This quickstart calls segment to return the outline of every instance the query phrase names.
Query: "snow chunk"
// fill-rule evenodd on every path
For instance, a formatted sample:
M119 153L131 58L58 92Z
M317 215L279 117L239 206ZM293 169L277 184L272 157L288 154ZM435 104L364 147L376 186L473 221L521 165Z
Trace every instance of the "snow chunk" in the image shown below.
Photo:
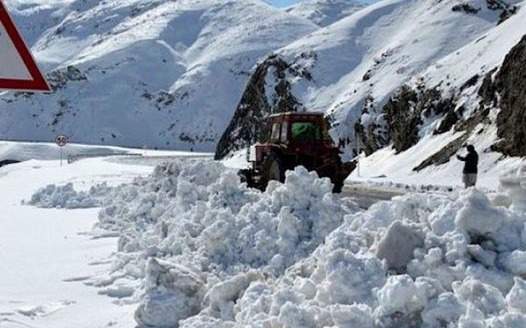
M494 233L498 231L507 215L503 209L493 207L487 196L484 193L477 191L464 195L463 201L466 205L461 209L456 218L456 224L468 233L479 235L486 235Z
M285 327L296 328L316 328L314 314L310 312L305 308L289 302L287 302L281 309L278 317L279 323Z
M230 279L215 285L209 290L205 296L205 304L210 305L210 310L216 313L216 316L218 316L225 320L229 321L234 320L234 306L236 302L252 282L259 279L263 279L263 277L255 272L250 272L246 274L242 273Z
M389 277L385 285L377 293L379 304L378 311L383 315L389 315L398 312L406 314L410 314L423 308L425 304L425 300L419 292L417 287L411 277L407 275L401 275Z
M350 304L370 301L373 296L373 289L380 287L385 283L385 272L381 263L377 258L373 257L357 256L348 251L342 250L338 250L328 255L323 267L326 273L326 279L319 287L320 290L317 299L320 301L343 304Z
M484 284L478 281L468 279L462 283L454 284L453 288L458 296L460 300L473 305L483 313L488 314L497 314L505 308L506 304L504 297L498 289L489 285Z
M516 275L526 275L526 251L516 250L510 253L505 253L500 257L500 261L507 271L511 272Z
M147 267L147 272L146 281L147 287L146 294L135 314L136 321L142 326L153 327L178 327L178 321L199 313L203 295L203 289L204 283L200 277L186 268L181 266L154 259L149 259Z
M67 209L88 208L98 207L102 205L103 200L112 190L112 188L108 187L106 183L93 186L87 191L81 191L79 192L75 190L72 183L67 184L62 186L50 185L40 189L35 193L27 203L31 205L43 208L63 208Z
M506 297L506 301L509 307L517 311L522 313L526 313L526 282L522 278L516 277L514 280L514 285Z
M497 257L497 255L494 251L485 250L479 245L468 245L467 248L469 254L478 262L488 267L492 267L496 264L495 263Z
M500 179L500 183L502 187L508 194L511 199L512 204L511 209L519 213L526 213L526 163L525 163L516 170L503 175Z
M415 249L423 246L424 242L424 238L421 233L408 226L404 225L399 221L396 221L389 227L387 232L380 242L376 253L377 257L386 260L388 269L395 270L399 272L403 272L410 261L413 257L413 253Z
M351 305L338 305L331 309L331 313L334 323L339 327L347 327L374 328L374 319L372 311L370 307L364 304L355 304Z
M447 292L439 295L438 298L432 300L422 313L422 318L424 326L435 327L440 327L446 325L449 323L458 321L461 316L465 311L464 305L457 299L453 293Z
M488 320L487 326L491 328L519 328L526 327L526 315L517 313L508 313Z

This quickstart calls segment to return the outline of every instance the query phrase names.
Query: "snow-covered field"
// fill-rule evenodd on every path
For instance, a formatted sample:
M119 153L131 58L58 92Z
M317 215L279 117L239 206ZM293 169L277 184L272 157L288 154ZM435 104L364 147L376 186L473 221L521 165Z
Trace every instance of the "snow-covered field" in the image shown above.
M112 300L98 294L98 290L84 286L81 281L97 273L106 272L111 268L109 258L114 250L116 242L115 238L92 239L91 234L92 228L97 219L97 209L62 210L44 209L23 205L22 201L30 199L32 194L39 188L51 183L61 185L72 182L78 188L84 189L103 181L113 185L130 181L136 176L149 174L150 169L143 166L124 166L105 162L99 159L91 159L60 167L59 161L41 161L33 160L0 168L0 206L2 210L0 216L0 328L40 327L66 328L77 327L105 327L114 322L122 327L133 327L133 319L129 314L134 306L114 305Z
M116 249L117 239L114 235L94 232L93 227L97 221L98 208L91 208L93 197L83 196L84 203L75 203L76 190L83 194L99 184L97 196L105 197L101 193L111 187L130 182L138 176L148 176L153 168L137 160L137 165L130 159L130 164L120 164L117 158L89 158L60 166L58 147L51 144L0 142L0 160L8 158L28 161L0 168L0 289L0 328L38 327L59 328L84 327L88 328L103 327L134 327L133 313L135 305L118 304L112 299L100 294L99 290L85 285L88 279L111 271L111 256ZM67 145L65 153L83 155L139 154L158 157L192 156L196 154L180 152L167 152L109 147L97 147L81 145ZM89 207L82 209L65 209L41 208L22 204L29 202L37 190L50 184L59 186L55 192L41 193L51 197L46 198L48 207ZM106 185L105 189L99 188L101 183ZM63 188L70 183L71 187Z
M362 210L352 200L332 194L330 182L300 168L288 173L285 184L272 183L264 194L240 183L235 171L218 162L204 159L174 159L155 168L92 157L61 167L57 161L30 161L0 168L2 218L0 222L0 252L3 269L0 274L0 327L145 327L447 327L522 327L526 325L526 271L523 263L526 256L525 171L512 173L504 180L513 197L500 193L486 194L478 190L407 194ZM87 204L74 201L92 199L91 209L70 209Z

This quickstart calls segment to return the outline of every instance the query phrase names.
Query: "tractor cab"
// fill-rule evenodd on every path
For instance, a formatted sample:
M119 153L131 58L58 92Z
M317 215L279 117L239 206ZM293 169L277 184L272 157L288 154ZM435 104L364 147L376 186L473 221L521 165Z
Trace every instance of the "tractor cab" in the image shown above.
M352 164L343 164L339 156L340 152L333 142L328 132L328 124L323 113L302 113L291 112L271 115L268 119L266 130L267 139L264 143L256 144L253 150L255 154L251 162L252 168L248 170L241 170L241 175L251 187L256 187L264 190L269 181L274 180L283 182L285 178L285 172L301 165L312 171L316 171L320 177L330 177L335 186L335 191L340 191L345 179L356 166Z
M330 141L327 124L323 114L319 113L285 113L283 114L275 114L269 117L269 121L271 125L271 130L270 141L276 143L286 143L293 142L298 143L321 142L326 142Z

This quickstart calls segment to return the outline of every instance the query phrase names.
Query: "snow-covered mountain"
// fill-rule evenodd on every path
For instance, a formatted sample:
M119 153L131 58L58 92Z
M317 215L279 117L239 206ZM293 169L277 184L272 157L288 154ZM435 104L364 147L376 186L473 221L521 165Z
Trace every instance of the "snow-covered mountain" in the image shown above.
M304 0L285 9L289 13L308 19L320 26L327 26L365 7L365 4L363 0Z
M502 155L525 156L526 151L520 147L522 114L515 109L513 95L522 93L520 73L510 74L522 66L520 47L506 65L503 58L519 43L526 25L523 0L383 0L359 9L361 2L338 0L308 0L285 10L276 9L261 1L178 0L80 1L9 0L8 4L55 89L51 95L8 93L0 95L0 139L52 140L59 133L68 134L74 142L203 150L217 149L218 158L257 140L262 119L270 113L293 110L325 111L332 123L332 136L347 143L347 159L363 151L371 156L377 168L371 174L409 174L415 170L426 170L430 165L444 163L467 142L476 143L478 148L489 152L491 162ZM403 163L403 167L377 164L383 162ZM502 63L507 73L497 73ZM483 134L478 124L486 124Z
M51 140L58 134L67 134L73 141L86 143L205 150L212 150L236 107L251 69L261 57L319 28L308 20L286 13L258 0L177 0L126 0L120 1L76 0L61 1L33 0L28 1L10 0L7 3L39 62L46 72L54 93L47 95L33 95L25 93L0 93L0 139Z
M403 167L386 171L410 173L414 169L422 170L430 164L444 164L467 141L473 142L482 150L491 152L501 135L496 133L495 123L485 130L495 132L479 143L473 125L481 121L474 118L480 101L479 90L486 74L501 65L505 57L525 33L526 19L522 1L472 0L468 1L398 0L385 0L372 5L333 24L312 33L277 51L260 65L253 75L229 128L218 145L218 158L257 139L261 119L269 113L292 110L325 111L332 122L334 138L347 141L347 159L364 150L369 155L383 149L372 163L400 163L397 156L406 156ZM496 116L502 106L496 103L490 114ZM516 156L526 155L526 150L506 153ZM524 92L517 89L507 91L513 94ZM445 146L447 155L438 154ZM450 142L457 139L456 147L451 147ZM507 83L505 87L512 87L514 83ZM455 132L461 132L461 141ZM491 99L501 99L498 94ZM495 154L492 159L501 155Z

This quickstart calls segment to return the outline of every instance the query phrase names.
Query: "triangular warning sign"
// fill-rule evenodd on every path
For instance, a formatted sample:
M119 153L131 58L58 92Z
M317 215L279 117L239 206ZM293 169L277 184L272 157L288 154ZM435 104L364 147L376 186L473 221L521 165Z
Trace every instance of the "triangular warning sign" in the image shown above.
M46 81L35 62L28 48L22 38L2 1L0 0L0 89L10 90L33 91L51 91Z

